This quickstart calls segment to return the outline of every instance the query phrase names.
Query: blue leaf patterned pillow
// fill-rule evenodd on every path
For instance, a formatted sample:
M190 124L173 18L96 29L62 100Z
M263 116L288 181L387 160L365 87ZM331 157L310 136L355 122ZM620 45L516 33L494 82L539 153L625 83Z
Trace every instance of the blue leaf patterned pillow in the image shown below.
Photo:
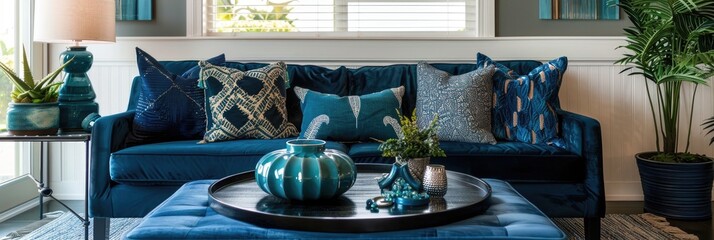
M345 96L341 97L333 94L325 94L295 86L294 90L300 101L303 117L300 138L313 139L320 139L342 141L367 141L371 138L385 140L392 138L396 138L401 135L401 128L398 121L398 115L405 89L403 86L384 90L379 92L357 96Z
M204 104L204 90L197 87L199 68L191 69L179 76L170 72L149 54L136 47L137 63L141 79L140 84L141 89L132 126L132 130L127 139L127 144L132 145L143 143L191 139L200 139L204 134L206 127L206 114ZM225 65L225 56L222 54L206 61L218 65Z
M286 65L281 61L261 68L244 71L226 67L216 66L206 61L200 61L199 65L201 69L199 80L204 87L210 110L209 115L213 123L207 130L201 143L223 141L247 138L263 139L284 138L296 136L298 132L295 126L289 122L286 107L286 95L285 86L288 82Z
M494 82L493 89L494 89L492 119L492 130L495 138L537 144L550 144L563 147L563 141L558 138L558 117L555 110L560 108L558 97L558 93L562 80L563 75L567 68L567 57L561 57L548 62L534 69L529 73L522 75L494 61L479 52L477 58L477 65L483 67L493 64L497 69L493 77Z

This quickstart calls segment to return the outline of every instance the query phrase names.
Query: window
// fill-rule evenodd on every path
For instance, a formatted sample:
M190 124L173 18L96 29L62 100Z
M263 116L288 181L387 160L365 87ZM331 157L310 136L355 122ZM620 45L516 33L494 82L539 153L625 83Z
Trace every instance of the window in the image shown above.
M32 153L39 153L39 148L35 148L33 144L26 143L0 142L0 195L2 199L0 203L0 214L20 204L25 203L36 198L37 194L36 189L23 187L18 189L18 186L25 186L32 184L28 177L22 175L38 172L34 169L39 166L38 155ZM32 56L33 45L31 44L30 27L32 16L31 6L33 1L17 0L0 0L0 62L14 69L20 69L20 56L22 45L26 46L28 56ZM0 73L0 131L6 130L6 116L12 85L4 74ZM35 200L31 204L38 204ZM35 173L35 177L39 177L39 175Z
M290 33L283 36L349 36L422 37L468 37L493 36L488 25L493 22L493 0L286 0L206 0L203 9L203 34L214 36L239 36L253 35L257 32L264 33Z
M0 0L0 63L10 67L16 69L16 59L15 48L17 39L15 19L16 13L15 1L7 0ZM17 144L6 142L0 142L0 163L0 183L19 176L19 166L15 155ZM6 118L7 110L10 99L9 95L12 89L12 85L5 75L0 72L0 131L6 128L7 123Z

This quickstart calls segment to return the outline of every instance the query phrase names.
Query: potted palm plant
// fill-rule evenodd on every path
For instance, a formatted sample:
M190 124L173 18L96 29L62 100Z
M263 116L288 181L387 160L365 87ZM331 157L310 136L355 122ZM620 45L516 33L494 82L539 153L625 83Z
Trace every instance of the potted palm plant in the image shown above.
M634 26L624 29L628 44L620 46L630 51L616 63L632 65L622 72L632 70L628 75L640 75L644 77L648 99L654 125L656 151L639 153L635 155L640 174L645 201L645 211L671 218L684 219L707 219L711 217L712 160L702 155L694 154L689 152L692 118L697 88L701 85L706 85L708 77L714 76L714 4L711 0L621 0L619 5L627 14ZM693 89L689 119L680 119L681 99L689 97L682 94L682 88L690 84ZM680 141L680 126L683 121L687 121L686 138Z
M7 65L0 63L0 69L13 85L13 89L10 94L11 96L11 103L9 103L7 114L7 129L10 134L17 135L41 135L56 134L59 127L59 106L57 101L59 88L62 82L53 82L66 65L70 63L74 59L71 59L46 77L36 83L31 72L25 50L23 47L23 58L22 65L24 74L22 78Z

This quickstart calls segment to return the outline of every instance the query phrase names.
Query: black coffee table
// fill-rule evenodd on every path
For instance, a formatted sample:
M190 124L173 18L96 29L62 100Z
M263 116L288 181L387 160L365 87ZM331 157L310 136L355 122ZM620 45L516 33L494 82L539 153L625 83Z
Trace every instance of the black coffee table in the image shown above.
M217 181L209 187L209 204L216 212L229 217L263 227L270 227L299 230L325 232L377 232L419 228L442 225L472 217L481 213L488 207L488 199L491 194L491 186L479 178L451 171L447 172L448 190L443 199L432 199L428 206L420 207L405 207L395 206L388 208L383 208L376 214L365 207L367 200L380 195L376 179L391 169L391 165L383 164L357 164L358 176L355 185L341 197L335 199L316 202L300 202L290 201L275 197L264 192L257 186L253 171L236 174Z

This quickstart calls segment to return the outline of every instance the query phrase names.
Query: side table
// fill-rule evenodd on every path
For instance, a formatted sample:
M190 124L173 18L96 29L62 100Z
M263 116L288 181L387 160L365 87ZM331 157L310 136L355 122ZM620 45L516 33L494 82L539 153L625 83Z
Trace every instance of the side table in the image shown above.
M39 180L33 179L37 184L39 193L39 198L40 218L42 218L43 212L43 197L49 197L61 204L81 220L84 226L85 239L88 239L88 227L90 223L88 215L88 194L89 154L91 133L81 132L71 132L54 135L33 135L27 136L11 135L6 132L0 132L0 142L39 142L41 155ZM52 196L52 189L45 186L44 179L44 163L48 158L47 154L45 154L45 145L51 142L84 142L85 146L85 169L84 213L84 217L82 217L62 202Z

